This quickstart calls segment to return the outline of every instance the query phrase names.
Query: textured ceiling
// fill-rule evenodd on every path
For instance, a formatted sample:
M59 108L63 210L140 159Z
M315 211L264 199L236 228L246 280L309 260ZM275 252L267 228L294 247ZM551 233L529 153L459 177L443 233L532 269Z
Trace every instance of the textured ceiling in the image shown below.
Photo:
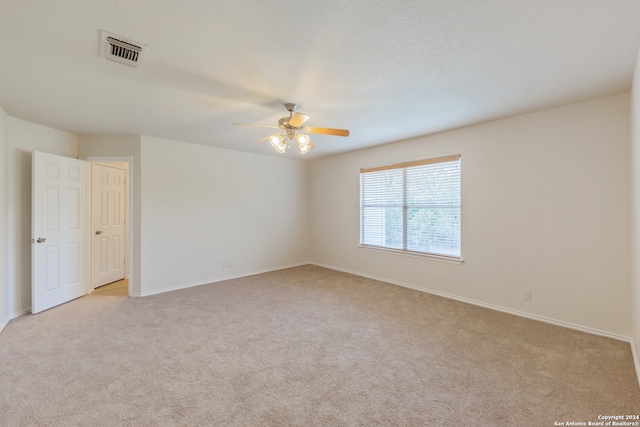
M548 107L629 90L640 43L640 0L429 0L411 1L333 0L316 1L196 0L0 0L0 105L9 115L74 133L143 134L232 149L277 155L266 142L252 143L273 132L269 129L232 126L234 122L274 125L287 114L282 103L295 102L311 118L306 125L350 129L349 138L314 135L315 149L305 156L311 158L391 142ZM99 57L100 29L149 46L143 65L134 69ZM300 157L293 148L285 156Z

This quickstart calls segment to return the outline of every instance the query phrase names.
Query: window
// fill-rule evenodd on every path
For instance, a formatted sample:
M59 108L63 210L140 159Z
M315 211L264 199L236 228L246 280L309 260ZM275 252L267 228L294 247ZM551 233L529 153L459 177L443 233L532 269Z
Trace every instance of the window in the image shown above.
M411 253L426 254L454 260L461 260L461 247L460 243L461 227L460 215L461 199L461 164L460 155L442 157L360 170L361 192L360 210L361 216L360 244L364 247L376 247Z

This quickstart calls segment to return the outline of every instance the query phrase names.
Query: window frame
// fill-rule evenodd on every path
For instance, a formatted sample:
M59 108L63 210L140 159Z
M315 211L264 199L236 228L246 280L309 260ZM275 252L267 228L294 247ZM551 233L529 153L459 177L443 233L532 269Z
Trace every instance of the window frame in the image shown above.
M359 230L360 234L358 247L362 249L386 252L417 257L424 257L459 264L464 262L462 256L462 196L461 191L462 183L461 154L452 155L406 162L390 165L367 168L360 168L360 208L359 213L360 217ZM458 255L450 255L431 252L411 250L407 248L408 217L407 213L412 207L407 201L407 194L408 192L406 183L407 169L419 166L425 166L452 162L457 162L458 170L459 195L458 204L453 208L457 208L459 213L458 244L459 251ZM365 174L373 172L383 172L381 171L402 170L402 193L398 199L402 198L402 248L363 243L365 231L364 210L365 206L364 199L364 182L363 178Z

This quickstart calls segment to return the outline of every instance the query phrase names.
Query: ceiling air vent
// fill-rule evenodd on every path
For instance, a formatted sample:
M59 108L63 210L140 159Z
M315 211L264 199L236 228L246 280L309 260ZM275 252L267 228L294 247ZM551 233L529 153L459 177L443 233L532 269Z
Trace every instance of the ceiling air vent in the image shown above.
M136 67L141 63L147 48L147 46L113 34L103 31L101 33L101 55L104 55L106 59L130 66Z

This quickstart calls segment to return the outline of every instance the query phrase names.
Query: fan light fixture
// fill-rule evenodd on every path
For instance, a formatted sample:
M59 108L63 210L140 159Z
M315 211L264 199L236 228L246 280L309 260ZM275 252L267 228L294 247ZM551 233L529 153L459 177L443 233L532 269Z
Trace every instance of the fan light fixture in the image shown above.
M282 134L274 134L269 137L269 140L274 149L281 154L285 152L287 147L287 142Z
M295 140L296 142L301 154L304 154L311 150L314 146L309 135L298 130L299 133L292 129L287 132L277 133L268 137L270 143L277 152L283 154L289 146L289 140Z
M251 124L234 123L235 125L263 127L281 129L279 132L261 139L255 142L260 142L268 139L273 148L279 153L285 153L290 141L296 141L301 154L305 154L315 147L308 133L317 134L321 134L347 137L350 131L342 129L312 127L302 126L310 117L302 113L295 112L296 104L286 102L285 107L289 113L289 117L284 117L279 120L278 126Z

